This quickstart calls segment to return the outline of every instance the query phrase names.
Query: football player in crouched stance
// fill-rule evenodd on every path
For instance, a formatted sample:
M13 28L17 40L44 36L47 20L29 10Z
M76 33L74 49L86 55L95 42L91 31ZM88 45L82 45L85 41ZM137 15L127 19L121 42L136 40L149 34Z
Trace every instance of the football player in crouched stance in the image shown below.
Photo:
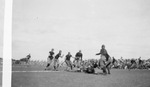
M74 63L74 67L79 68L82 61L83 55L80 49L79 52L76 53L73 63Z
M72 57L73 58L70 52L69 51L65 58L65 62L67 66L66 71L68 71L68 66L72 71L73 69L73 67L72 63L70 59Z
M59 63L59 58L60 56L62 59L63 55L61 57L62 52L61 49L58 54L55 56L54 61L54 71L58 71Z
M45 70L48 70L49 68L49 66L51 66L53 58L54 58L54 49L50 49L52 50L49 52L49 55L47 59L47 64Z

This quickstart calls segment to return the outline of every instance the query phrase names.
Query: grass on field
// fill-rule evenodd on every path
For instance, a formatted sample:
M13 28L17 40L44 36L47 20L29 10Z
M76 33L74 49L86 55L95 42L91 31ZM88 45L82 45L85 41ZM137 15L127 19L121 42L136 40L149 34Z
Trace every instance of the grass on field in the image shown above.
M0 65L0 87L2 86L2 65Z
M150 87L150 71L148 70L130 70L132 71L117 69L119 70L113 69L111 71L111 75L93 74L89 74L74 72L67 72L63 71L57 72L12 72L12 87ZM35 66L30 67L16 66L17 67L13 67L13 71L19 71L17 70L24 71L29 71L40 70L40 71L44 69L44 67L39 66L35 67ZM101 70L97 70L97 72L102 72Z

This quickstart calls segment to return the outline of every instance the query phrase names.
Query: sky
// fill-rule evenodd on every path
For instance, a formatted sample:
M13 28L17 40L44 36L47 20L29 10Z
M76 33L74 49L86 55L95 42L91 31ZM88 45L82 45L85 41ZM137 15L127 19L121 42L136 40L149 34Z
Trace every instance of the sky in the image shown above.
M33 60L46 60L49 54L48 52L53 48L56 55L60 49L65 56L69 51L73 56L81 49L83 54L83 59L89 59L93 58L96 59L100 57L95 55L95 54L99 52L102 44L105 44L107 50L110 56L114 56L116 58L120 58L121 56L124 58L137 58L141 56L144 59L150 58L150 0L13 0L13 18L12 35L13 33L12 40L12 49L14 59L19 59L24 57L30 53Z
M0 58L2 58L3 54L3 34L4 20L4 0L0 0Z

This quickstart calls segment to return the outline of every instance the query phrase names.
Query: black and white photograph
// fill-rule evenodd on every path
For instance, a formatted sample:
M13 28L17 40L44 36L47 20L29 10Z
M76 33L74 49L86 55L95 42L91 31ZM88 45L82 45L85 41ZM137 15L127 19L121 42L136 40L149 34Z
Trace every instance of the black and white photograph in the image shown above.
M4 0L0 0L0 87L2 87L2 77L3 73L2 75L3 71L2 73L3 69L3 34L4 20Z
M150 87L150 0L13 0L12 15L12 57L11 61L12 63L11 86L14 87ZM0 36L0 57L1 55L2 44L1 42L2 38ZM3 11L0 10L0 19L2 18ZM0 32L2 29L2 25L0 27ZM0 25L2 24L1 19L0 21ZM0 71L0 77L2 76ZM0 33L2 36L2 31Z

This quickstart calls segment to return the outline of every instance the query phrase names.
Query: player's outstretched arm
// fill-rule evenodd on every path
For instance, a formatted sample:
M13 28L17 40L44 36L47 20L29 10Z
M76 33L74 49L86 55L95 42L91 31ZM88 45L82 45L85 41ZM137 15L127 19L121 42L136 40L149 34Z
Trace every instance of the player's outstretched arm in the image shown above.
M98 53L95 55L100 55L102 53Z

